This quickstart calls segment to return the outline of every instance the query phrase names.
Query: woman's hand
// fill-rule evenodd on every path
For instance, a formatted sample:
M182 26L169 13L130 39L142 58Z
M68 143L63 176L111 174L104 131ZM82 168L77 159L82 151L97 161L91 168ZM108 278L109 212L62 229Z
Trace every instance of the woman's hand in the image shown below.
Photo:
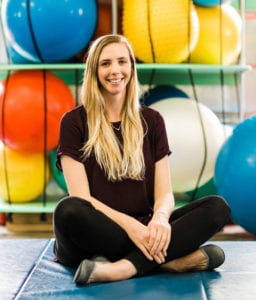
M171 238L171 226L169 223L169 219L164 213L160 212L155 212L151 220L148 225L149 233L148 250L150 255L153 257L156 262L160 264L165 262L165 258L167 254L167 249L169 245Z
M152 218L147 227L143 224L136 220L131 218L127 224L126 231L129 237L133 242L142 252L150 261L155 260L158 264L165 263L165 257L167 254L167 249L169 245L171 238L171 227L168 221L168 219L165 214L159 213L155 213Z
M150 253L150 247L149 243L150 239L150 233L149 228L140 222L135 219L131 218L130 218L128 222L126 223L125 230L129 237L132 241L142 252L146 257L148 259L152 261L154 258Z

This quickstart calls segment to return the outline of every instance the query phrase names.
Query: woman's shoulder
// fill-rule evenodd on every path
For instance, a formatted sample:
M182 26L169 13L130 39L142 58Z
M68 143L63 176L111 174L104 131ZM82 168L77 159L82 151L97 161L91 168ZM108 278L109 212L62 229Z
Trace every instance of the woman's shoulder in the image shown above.
M86 115L84 107L81 105L79 105L75 107L68 111L63 115L62 119L67 120L75 120L81 120L85 121L86 117Z
M162 117L160 113L156 110L143 104L142 106L141 104L141 112L144 118L147 122L149 124L151 124L160 121L158 120L163 118Z
M70 117L78 115L85 114L85 110L83 106L84 105L78 105L76 106L65 113L64 115L70 116Z
M158 112L158 111L144 104L141 104L141 110L143 115L145 116L152 117L150 116L155 116Z

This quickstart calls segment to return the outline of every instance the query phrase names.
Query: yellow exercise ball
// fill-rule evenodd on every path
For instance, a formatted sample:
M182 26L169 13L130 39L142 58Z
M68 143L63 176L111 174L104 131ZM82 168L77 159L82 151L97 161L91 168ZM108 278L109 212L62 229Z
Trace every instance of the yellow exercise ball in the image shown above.
M242 21L239 14L235 8L228 4L222 4L224 5L213 7L209 7L195 6L198 14L200 27L199 39L194 49L191 54L190 59L190 63L215 64L229 65L236 63L241 51L241 31Z
M192 0L142 0L124 0L123 5L123 34L129 39L133 46L137 59L146 63L179 63L186 60L191 51L195 47L199 33L199 26L198 17Z
M217 155L221 147L225 140L225 137L222 125L217 116L206 106L192 99L184 100L184 98L172 98L159 101L150 106L161 113L165 121L169 144L172 151L170 158L170 166L174 193L181 193L189 191L201 186L211 179L214 175L214 168Z
M11 203L19 203L30 202L42 194L46 185L49 181L50 173L48 158L46 162L43 153L27 153L15 151L8 148L0 141L0 198Z

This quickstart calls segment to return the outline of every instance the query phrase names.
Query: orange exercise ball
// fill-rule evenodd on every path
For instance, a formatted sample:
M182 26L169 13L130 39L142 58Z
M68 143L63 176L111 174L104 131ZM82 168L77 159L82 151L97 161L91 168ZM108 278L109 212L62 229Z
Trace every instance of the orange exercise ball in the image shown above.
M156 1L150 0L124 0L123 5L123 33L132 42L136 57L141 61L148 63L179 63L186 60L191 51L195 46L198 38L199 28L198 17L192 0L160 0Z
M75 106L75 101L68 86L59 78L48 71L19 71L11 75L0 83L0 138L6 146L15 150L31 152L39 152L53 149L58 144L59 126L60 120L63 114Z
M208 7L196 6L197 13L198 13L200 28L199 38L195 48L192 52L190 58L190 63L215 64L229 65L237 62L241 49L241 29L242 23L241 18L235 8L228 4L222 4L224 5L213 7Z
M49 159L45 160L44 153L26 153L13 150L7 147L0 141L0 198L11 203L18 203L29 202L40 196L43 192L46 185L49 181L50 176Z

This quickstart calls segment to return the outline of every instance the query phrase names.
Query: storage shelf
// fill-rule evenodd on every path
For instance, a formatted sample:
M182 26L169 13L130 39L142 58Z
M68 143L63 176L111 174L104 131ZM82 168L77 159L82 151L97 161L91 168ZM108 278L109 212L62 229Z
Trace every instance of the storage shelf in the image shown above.
M0 213L52 213L57 204L58 200L53 200L49 198L48 197L46 203L43 202L39 200L35 200L30 202L18 203L14 203L8 204L10 203L4 202L1 198L0 201Z
M162 85L166 84L173 85L203 85L208 86L229 85L233 86L240 85L239 97L241 116L243 116L243 91L242 74L252 68L242 62L245 62L244 53L244 25L242 28L242 49L239 64L226 66L220 65L192 64L187 63L175 64L157 64L137 63L136 66L140 84L145 85ZM71 85L79 86L82 81L85 63L58 63L32 64L0 64L0 81L7 77L6 76L15 71L24 70L47 70L52 72L63 80L66 84ZM7 203L0 199L0 212L9 213L52 213L58 201L59 197L53 198L47 197L47 201L44 203L41 198L31 202L26 203L14 204ZM117 32L118 26L117 22L118 0L111 0L112 6L112 27L113 33ZM234 0L235 6L241 13L242 20L244 20L244 16L245 0ZM186 202L181 202L177 201L176 206L178 207L186 204Z
M31 214L36 213L53 213L56 206L59 200L48 198L45 204L42 201L38 200L30 201L32 202L16 203L10 204L0 199L0 213L27 213ZM185 205L189 203L189 201L188 200L184 200L182 201L176 201L175 204L175 208L177 208Z
M192 76L194 84L207 85L219 85L223 83L228 85L232 85L236 84L236 76L246 71L250 70L250 66L246 65L231 65L227 66L219 65L189 64L153 64L137 63L136 66L137 69L139 82L142 84L176 84L191 85L191 76ZM47 70L51 71L64 80L68 85L76 84L77 77L73 74L78 72L79 83L81 81L85 64L81 63L70 63L68 64L0 64L0 75L1 79L6 78L8 71L29 70Z
M215 73L221 70L228 73L241 72L248 70L249 66L247 65L230 65L226 66L222 65L195 64L160 64L154 63L150 64L144 63L137 63L136 66L138 71L146 71L155 69L156 70L166 70L172 72L182 72L191 69L196 72L211 73ZM51 64L0 64L0 71L13 70L36 70L40 69L59 70L67 70L84 69L85 64L81 63L62 63L58 64L55 63Z
M236 80L237 76L246 71L250 70L250 66L246 65L229 65L231 66L215 65L191 64L137 64L138 75L139 81L143 84L174 84L191 85L193 79L193 83L197 85L219 85L223 84L232 85L238 84Z

